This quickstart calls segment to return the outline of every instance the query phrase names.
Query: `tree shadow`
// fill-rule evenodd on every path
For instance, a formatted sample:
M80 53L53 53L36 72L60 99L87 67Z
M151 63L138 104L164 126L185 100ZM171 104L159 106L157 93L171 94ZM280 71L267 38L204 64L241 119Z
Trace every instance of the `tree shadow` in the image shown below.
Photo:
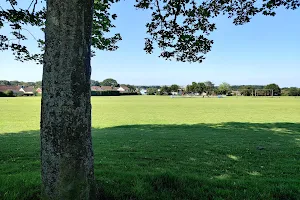
M143 125L129 125L98 129L93 129L93 140L95 159L95 174L99 189L99 199L299 199L300 193L300 123L247 123L231 122L222 124L160 125L153 124ZM28 131L15 134L0 134L0 158L1 162L0 169L0 199L38 199L40 190L39 131Z

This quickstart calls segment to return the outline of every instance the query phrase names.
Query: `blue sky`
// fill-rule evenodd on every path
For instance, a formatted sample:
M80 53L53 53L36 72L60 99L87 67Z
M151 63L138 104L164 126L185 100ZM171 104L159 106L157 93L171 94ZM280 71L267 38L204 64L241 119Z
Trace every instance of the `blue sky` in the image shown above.
M275 82L282 87L291 86L295 86L300 87L300 81L299 77L300 67L300 26L298 25L300 20L300 10L295 11L279 9L276 17L255 16L250 23L242 26L234 26L231 20L221 16L217 20L217 30L210 36L215 42L211 52L206 55L206 59L202 64L194 63L182 63L174 61L166 61L158 57L159 51L156 51L151 55L146 54L143 50L146 33L145 24L150 18L150 13L146 11L136 10L131 3L123 1L113 6L113 12L118 13L118 18L114 25L118 26L112 32L120 32L123 38L118 44L120 48L114 52L97 51L97 56L92 59L92 79L101 81L106 78L114 78L120 83L125 83L139 85L167 85L175 83L181 85L185 85L194 81L198 82L210 80L217 85L223 82L227 82L233 85L238 84L266 84ZM36 81L42 79L42 66L30 62L22 63L15 61L11 52L0 52L0 79L11 80ZM34 41L30 41L29 45L31 49L36 50ZM38 36L40 33L36 29L31 31ZM7 30L0 30L1 33Z

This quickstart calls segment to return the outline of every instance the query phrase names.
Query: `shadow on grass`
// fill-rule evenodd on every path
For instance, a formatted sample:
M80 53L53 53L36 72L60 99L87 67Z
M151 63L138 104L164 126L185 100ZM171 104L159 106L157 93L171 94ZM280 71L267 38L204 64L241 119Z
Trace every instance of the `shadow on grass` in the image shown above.
M264 124L231 122L219 124L171 125L130 125L99 129L93 129L93 139L95 159L95 174L99 189L99 199L249 199L300 199L300 124L292 123L262 123ZM29 131L16 134L0 134L0 199L38 199L39 195L40 179L39 145L39 131Z

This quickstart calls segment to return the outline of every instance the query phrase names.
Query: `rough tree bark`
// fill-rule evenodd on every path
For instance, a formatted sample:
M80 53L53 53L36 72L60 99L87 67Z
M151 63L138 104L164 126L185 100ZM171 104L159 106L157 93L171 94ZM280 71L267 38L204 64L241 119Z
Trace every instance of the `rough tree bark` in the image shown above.
M41 108L41 151L42 173L42 199L91 199L95 198L93 155L91 135L91 115L90 92L90 81L91 69L90 65L91 45L91 38L93 7L93 0L47 0L47 14L45 36L45 49L43 73L43 88Z

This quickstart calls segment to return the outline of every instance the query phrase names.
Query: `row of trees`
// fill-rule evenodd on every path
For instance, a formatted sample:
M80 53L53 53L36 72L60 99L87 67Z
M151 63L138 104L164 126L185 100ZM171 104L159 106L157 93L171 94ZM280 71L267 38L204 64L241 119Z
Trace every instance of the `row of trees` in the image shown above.
M42 86L42 81L32 82L27 82L14 80L12 81L4 80L0 80L0 85L13 86L23 86L27 87L28 86L32 86L36 88L41 88Z
M42 86L42 81L32 82L17 81L17 80L12 81L4 80L0 80L0 85L13 86L23 86L27 87L28 86L32 86L36 88L41 88ZM91 80L91 86L108 86L119 87L120 85L116 80L111 78L107 78L101 82L95 80ZM126 85L132 92L135 91L136 91L136 86L127 84L123 84Z
M274 83L264 86L256 85L248 85L238 86L234 86L231 88L235 87L235 90L239 90L243 96L250 96L254 95L256 89L257 91L257 95L270 95L271 91L273 90L273 95L276 96L300 96L300 88L295 87L285 88L280 88L279 85L278 85ZM270 90L269 91L265 91L261 90L260 92L260 89Z
M91 80L91 86L109 86L118 87L119 85L119 84L116 80L111 78L108 78L106 79L101 82L95 80Z
M211 81L208 81L204 82L200 82L198 83L194 82L193 81L191 85L187 85L186 90L187 93L196 93L201 94L205 92L208 95L216 94L229 95L231 92L231 87L229 83L224 82L218 86L215 86Z
M116 80L111 78L108 78L106 79L101 82L95 80L91 80L91 86L108 86L119 87L120 85ZM135 92L136 90L136 86L127 84L123 84L126 86L130 89L131 92Z
M246 96L250 96L255 95L255 90L259 90L257 92L257 95L271 95L272 93L271 91L273 91L273 94L275 96L281 96L281 89L277 84L273 83L265 86L260 86L248 85L244 85L238 88L237 90L240 91L241 95ZM263 91L263 89L266 90L268 91Z
M292 87L288 88L282 88L282 96L300 96L300 88L295 87Z
M156 87L151 87L147 88L147 94L150 95L168 95L178 91L180 88L180 86L176 84L174 84L170 86L165 85L161 87L155 86Z
M184 93L196 93L201 94L204 92L205 92L209 95L214 94L212 93L219 94L229 94L230 90L230 85L227 83L223 83L217 87L210 81L205 81L207 82L200 82L198 83L194 82L193 81L191 85L187 85L186 88L180 88L180 86L176 84L174 84L170 86L166 86L166 85L159 88L160 87L151 87L147 89L147 94L150 95L158 94L159 95L166 95L179 92L179 89L182 89Z
M264 89L273 90L273 96L300 96L300 88L295 87L285 88L281 89L278 85L274 83L266 85L267 86L261 85L235 85L231 86L231 85L225 82L216 87L210 80L205 82L201 82L197 83L192 81L192 84L186 86L185 93L195 93L202 94L204 91L208 95L217 94L226 95L230 95L232 91L240 91L241 95L246 96L250 96L254 95L254 90ZM166 94L170 94L173 92L177 92L180 88L180 86L176 84L169 86L137 86L126 84L124 84L133 92L137 90L137 88L147 88L147 94L152 95L157 94L161 95ZM12 81L4 80L0 80L0 85L15 86L32 86L36 88L42 88L42 81L32 82L27 82L14 80ZM111 78L107 78L101 82L95 80L91 80L91 86L108 86L119 87L120 85L116 80ZM258 95L263 95L267 93L270 95L268 91L264 92L260 90Z
M265 86L259 85L250 85L232 86L228 83L224 82L218 86L215 86L211 81L201 82L197 83L192 81L192 84L187 85L183 92L189 94L197 94L202 95L200 94L205 93L208 95L231 95L235 91L239 91L240 94L244 96L250 96L255 95L255 89L256 91L256 95L261 96L265 95L269 96L273 94L275 96L300 96L300 88L293 87L289 88L285 88L281 89L277 84L273 83ZM170 86L162 86L161 88L157 87L151 87L147 89L147 94L152 95L159 94L157 95L172 94L173 92L177 92L180 88L178 85L174 84Z

